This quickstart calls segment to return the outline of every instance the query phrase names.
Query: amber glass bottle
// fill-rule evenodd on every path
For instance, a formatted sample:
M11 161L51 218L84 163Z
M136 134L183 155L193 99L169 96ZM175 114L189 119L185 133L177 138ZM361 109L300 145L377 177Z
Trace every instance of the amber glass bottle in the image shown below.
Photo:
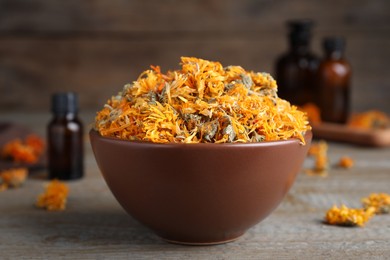
M316 84L314 84L315 75L319 62L319 58L310 51L311 29L314 23L309 20L295 20L287 22L289 30L288 41L289 39L289 48L288 52L280 56L277 60L275 68L275 76L278 86L278 96L287 100L296 105L302 105L309 102L317 103L317 95Z
M338 123L344 123L348 120L350 101L350 90L351 68L349 63L345 60L344 56L345 42L343 38L337 37L324 38L323 47L325 54L324 58L320 64L318 71L317 81L319 86L320 94L320 104L321 116L323 121Z
M78 101L76 93L57 93L52 96L52 104L51 108L53 115L52 119L49 123L47 128L48 148L48 162L49 178L52 179L68 180L81 178L83 175L83 127L82 122L77 118L78 106Z

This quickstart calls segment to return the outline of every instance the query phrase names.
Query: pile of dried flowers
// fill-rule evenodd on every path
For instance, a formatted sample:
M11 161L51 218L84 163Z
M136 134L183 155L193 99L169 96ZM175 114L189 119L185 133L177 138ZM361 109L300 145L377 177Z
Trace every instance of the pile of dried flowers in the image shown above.
M114 137L127 140L139 140L160 143L195 143L258 142L272 140L283 140L291 138L299 138L303 144L305 131L310 129L306 115L288 102L278 97L276 81L267 73L248 72L239 66L233 66L223 67L221 63L190 57L181 57L181 70L169 71L163 74L158 66L151 66L152 69L142 72L138 79L131 84L125 85L122 92L108 100L103 109L96 114L95 129L103 136Z

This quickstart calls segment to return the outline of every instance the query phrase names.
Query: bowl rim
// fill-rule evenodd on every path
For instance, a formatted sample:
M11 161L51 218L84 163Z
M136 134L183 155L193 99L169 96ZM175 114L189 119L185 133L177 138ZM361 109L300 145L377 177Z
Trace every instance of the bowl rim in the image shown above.
M277 140L258 142L234 143L157 143L146 141L130 140L126 140L113 137L103 136L96 130L92 127L89 132L89 136L95 135L97 137L107 141L129 145L133 144L134 145L138 145L152 147L184 147L201 147L206 148L211 147L215 148L216 147L222 147L226 148L235 147L257 147L262 146L266 147L269 146L286 145L296 143L303 146L308 145L312 137L312 130L307 130L303 136L306 141L306 144L302 144L300 140L296 138L291 138L284 140Z

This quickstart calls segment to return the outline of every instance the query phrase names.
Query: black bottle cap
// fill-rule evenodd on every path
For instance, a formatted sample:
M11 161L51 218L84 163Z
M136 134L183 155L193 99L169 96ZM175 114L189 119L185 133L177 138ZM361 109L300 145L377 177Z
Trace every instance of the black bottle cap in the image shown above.
M312 20L308 19L302 19L298 20L289 20L288 19L287 24L291 31L310 31L314 24L314 23Z
M52 95L52 99L51 110L54 114L58 114L77 113L78 111L78 97L76 93L71 92L68 92L64 93L56 93Z
M345 39L341 37L327 37L323 39L323 49L326 51L324 52L342 51L340 52L344 51L345 47Z
M302 19L300 20L291 20L287 21L287 25L289 29L289 36L291 43L296 44L307 44L310 40L311 34L311 30L314 25L313 21L309 19Z

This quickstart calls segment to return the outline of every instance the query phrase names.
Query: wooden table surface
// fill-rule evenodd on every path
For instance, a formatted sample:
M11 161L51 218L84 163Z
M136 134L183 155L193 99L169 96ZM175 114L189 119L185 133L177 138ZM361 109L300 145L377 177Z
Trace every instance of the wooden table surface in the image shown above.
M47 182L44 170L31 175L23 187L0 192L0 259L194 259L390 259L390 215L375 216L362 228L351 228L330 226L323 223L324 213L334 204L339 205L343 203L351 207L360 207L360 199L374 192L390 192L390 148L374 149L330 142L329 153L331 163L335 163L343 155L350 155L355 161L355 165L352 169L346 170L331 167L328 177L309 176L301 172L292 188L279 207L266 219L248 231L245 235L235 242L214 246L185 246L166 243L128 216L115 200L104 181L95 162L88 140L86 140L86 175L82 180L68 182L70 189L67 208L65 212L48 212L33 207L36 198ZM49 115L43 114L34 114L9 113L0 115L1 120L11 120L23 123L31 127L37 132L43 134ZM304 164L304 168L311 167L313 162L308 158ZM90 114L85 116L85 124L92 120Z

